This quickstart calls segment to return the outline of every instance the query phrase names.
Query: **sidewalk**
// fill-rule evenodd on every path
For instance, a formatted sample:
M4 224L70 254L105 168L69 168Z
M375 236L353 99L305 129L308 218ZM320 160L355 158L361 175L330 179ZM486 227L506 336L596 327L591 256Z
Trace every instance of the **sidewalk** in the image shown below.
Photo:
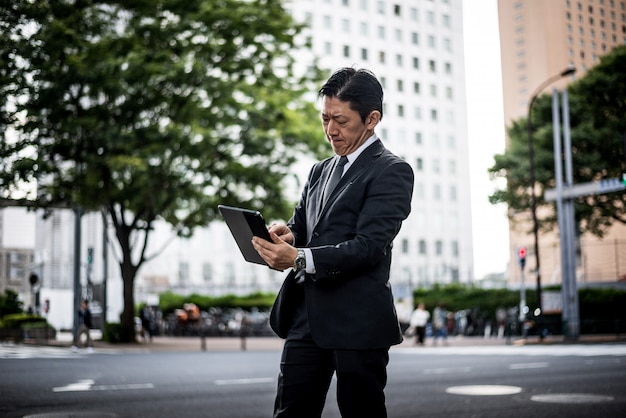
M111 350L127 352L165 352L230 351L242 351L242 340L238 337L189 337L155 336L150 342L140 341L134 344L112 344L101 340L99 335L93 333L95 350ZM567 341L564 337L560 336L548 336L542 341L536 336L532 336L525 339L515 336L508 340L504 338L487 338L476 336L453 336L447 338L447 347L491 346L520 345L588 344L613 343L626 343L626 335L581 335L577 341ZM277 337L247 337L245 341L245 351L280 351L283 346L283 340ZM23 344L33 346L42 345L62 347L72 347L72 337L70 333L58 333L56 340L37 340L25 341ZM405 338L402 344L392 347L392 350L396 349L416 347L414 338ZM428 338L424 347L433 347L433 338ZM443 347L442 341L438 341L438 346Z

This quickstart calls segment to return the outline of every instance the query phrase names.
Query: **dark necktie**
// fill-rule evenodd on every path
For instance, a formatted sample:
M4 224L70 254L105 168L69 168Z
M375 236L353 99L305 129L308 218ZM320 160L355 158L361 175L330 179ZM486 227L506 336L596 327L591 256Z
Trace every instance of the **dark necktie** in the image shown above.
M325 189L323 203L325 204L333 191L339 182L342 176L344 167L348 160L346 156L341 156L339 160L336 164L332 172L328 181Z

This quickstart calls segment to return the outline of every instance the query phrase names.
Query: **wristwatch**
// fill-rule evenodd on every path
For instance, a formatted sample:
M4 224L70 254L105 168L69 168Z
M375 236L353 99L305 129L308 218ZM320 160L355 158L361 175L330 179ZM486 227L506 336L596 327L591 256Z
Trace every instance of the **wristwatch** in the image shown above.
M298 249L297 256L294 260L294 262L293 269L297 271L306 269L306 256L304 250L300 249Z

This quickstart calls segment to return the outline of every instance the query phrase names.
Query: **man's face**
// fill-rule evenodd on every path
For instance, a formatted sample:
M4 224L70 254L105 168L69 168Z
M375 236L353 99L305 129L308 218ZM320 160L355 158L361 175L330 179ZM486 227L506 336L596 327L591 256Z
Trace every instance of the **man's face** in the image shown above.
M323 96L322 111L321 110L322 123L327 139L330 142L335 154L342 156L352 153L372 135L375 127L380 118L380 113L376 111L371 112L364 123L357 111L351 109L348 102L341 101L335 97Z

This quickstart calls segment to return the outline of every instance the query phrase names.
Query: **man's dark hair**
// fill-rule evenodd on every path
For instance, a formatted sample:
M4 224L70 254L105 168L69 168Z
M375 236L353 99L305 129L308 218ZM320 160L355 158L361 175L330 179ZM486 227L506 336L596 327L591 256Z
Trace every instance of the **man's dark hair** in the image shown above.
M350 67L344 67L334 72L324 85L319 89L319 97L335 97L341 101L349 103L351 109L358 112L363 122L372 111L376 110L380 112L382 120L383 110L383 90L381 85L377 78L371 71L364 69L357 69Z

